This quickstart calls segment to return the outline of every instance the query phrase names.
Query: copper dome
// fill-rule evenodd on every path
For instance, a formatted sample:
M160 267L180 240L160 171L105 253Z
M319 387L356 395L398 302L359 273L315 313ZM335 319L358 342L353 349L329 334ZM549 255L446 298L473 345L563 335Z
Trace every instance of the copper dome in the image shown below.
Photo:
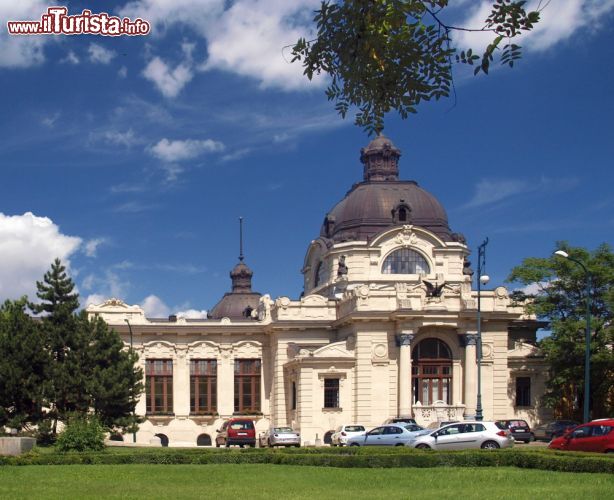
M379 135L366 148L361 149L361 160L364 165L363 182L354 185L346 195L327 215L321 230L321 236L337 241L365 240L385 229L396 225L409 224L422 227L433 232L445 241L455 238L449 229L447 215L443 207L434 196L418 186L415 181L399 181L398 176L398 160L401 153L388 138Z

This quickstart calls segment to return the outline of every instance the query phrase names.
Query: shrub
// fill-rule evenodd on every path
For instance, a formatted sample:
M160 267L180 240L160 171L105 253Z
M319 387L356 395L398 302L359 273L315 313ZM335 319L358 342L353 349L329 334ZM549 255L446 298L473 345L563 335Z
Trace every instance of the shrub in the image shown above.
M57 443L58 450L62 452L73 451L99 451L104 449L104 438L105 432L103 427L96 417L85 417L79 416L71 419L62 433L58 436Z
M54 444L56 440L56 435L52 431L52 425L50 420L43 420L38 424L38 428L35 435L37 441L37 445L42 446L50 446Z

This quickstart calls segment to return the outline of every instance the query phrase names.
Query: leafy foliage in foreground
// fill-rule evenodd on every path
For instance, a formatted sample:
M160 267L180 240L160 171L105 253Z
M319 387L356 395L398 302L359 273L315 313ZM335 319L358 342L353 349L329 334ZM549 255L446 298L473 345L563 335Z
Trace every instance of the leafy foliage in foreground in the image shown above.
M501 50L501 63L512 67L521 55L520 46L511 42L523 32L531 30L539 20L539 12L527 12L524 7L527 1L493 0L491 13L479 29L452 26L442 20L449 0L353 0L333 1L325 0L314 17L318 36L313 40L299 39L292 49L293 61L301 61L305 75L311 80L315 74L326 73L331 76L331 83L326 92L328 99L335 102L335 109L344 117L352 105L359 109L355 122L370 133L379 132L384 128L384 115L394 109L404 118L417 111L417 106L422 102L449 96L453 79L453 62L475 66L474 74L481 72L487 74L496 51ZM479 31L492 33L493 39L480 56L471 49L458 51L451 36L454 31Z

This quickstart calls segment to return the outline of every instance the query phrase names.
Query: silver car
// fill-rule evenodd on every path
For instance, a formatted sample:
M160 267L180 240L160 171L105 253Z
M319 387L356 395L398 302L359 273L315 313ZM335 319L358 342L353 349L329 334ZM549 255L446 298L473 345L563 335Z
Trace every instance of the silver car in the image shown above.
M331 446L342 446L347 445L348 439L362 434L366 431L365 427L361 425L342 425L337 428L331 437Z
M415 424L390 424L377 427L365 433L350 438L346 441L348 446L403 446L426 431L421 427Z
M420 449L449 450L478 449L495 449L513 447L514 440L509 429L501 429L493 422L483 422L465 421L444 426L433 432L419 436L407 443L408 446Z
M300 447L300 433L289 427L272 427L259 435L259 443L260 447L289 446Z

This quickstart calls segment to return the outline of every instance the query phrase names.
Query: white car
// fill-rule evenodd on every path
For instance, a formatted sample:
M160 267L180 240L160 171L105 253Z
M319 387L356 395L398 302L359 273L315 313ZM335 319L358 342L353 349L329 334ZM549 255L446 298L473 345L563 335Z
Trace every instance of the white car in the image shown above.
M377 427L367 432L348 438L347 443L348 446L403 446L417 437L428 431L415 424L395 423L397 424L390 424Z
M300 447L300 433L289 427L272 427L259 435L259 443L260 447L269 447L282 446L287 447L289 446Z
M513 447L514 440L509 429L501 429L493 422L479 421L466 421L447 425L440 428L435 431L418 437L408 442L407 446L422 449L446 450L483 449L495 449Z
M360 425L342 425L337 428L331 437L331 446L346 446L349 438L360 435L364 434L366 430L364 426Z

